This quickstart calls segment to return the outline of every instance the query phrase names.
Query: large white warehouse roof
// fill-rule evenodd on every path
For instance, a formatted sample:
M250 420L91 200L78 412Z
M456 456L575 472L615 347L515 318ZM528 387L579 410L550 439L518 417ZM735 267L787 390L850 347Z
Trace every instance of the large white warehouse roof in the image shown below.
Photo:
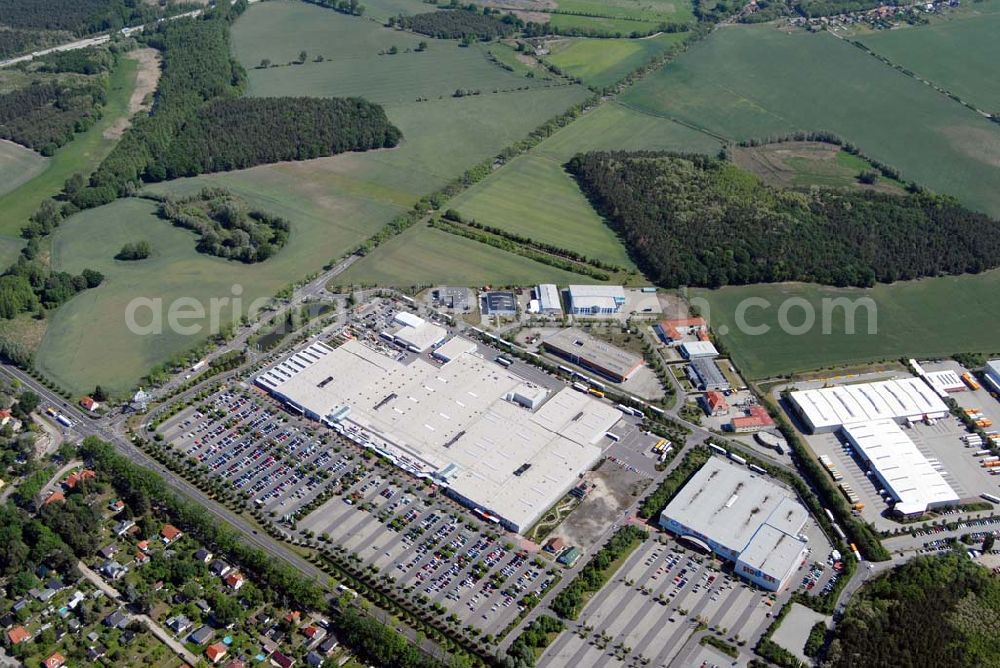
M901 422L911 419L920 419L925 416L940 417L948 413L948 408L932 389L919 378L907 378L852 385L839 385L818 389L796 391L791 394L791 398L802 417L814 432L831 431L845 425L875 420L890 419Z
M469 504L496 515L518 531L527 528L578 481L578 477L600 458L604 435L623 415L606 403L567 388L555 393L533 412L506 398L536 388L511 370L482 358L466 340L454 339L441 346L449 359L440 365L419 356L404 364L354 339L335 349L320 343L309 346L257 378L257 383L317 419L323 419L353 440L381 452L412 473L438 479Z
M897 501L895 509L905 515L924 513L929 508L958 502L958 496L939 471L935 469L913 442L891 418L858 424L844 425L844 432L850 442L873 467L884 484Z

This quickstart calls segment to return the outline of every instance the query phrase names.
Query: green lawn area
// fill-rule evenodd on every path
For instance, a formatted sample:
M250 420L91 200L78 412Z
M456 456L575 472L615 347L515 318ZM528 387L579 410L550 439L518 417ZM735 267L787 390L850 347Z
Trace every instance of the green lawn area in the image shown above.
M936 191L954 195L968 205L1000 216L1000 127L849 44L826 33L783 32L770 25L756 26L725 26L672 62L625 93L621 102L640 110L675 118L734 139L783 135L798 130L830 130L859 146L867 155L900 169L904 176Z
M370 256L359 262L333 281L333 285L382 285L402 287L441 285L529 285L541 282L563 284L596 282L587 277L548 266L523 257L429 227L418 225L379 246Z
M551 54L544 59L568 74L580 78L589 85L601 88L614 84L626 75L657 56L685 38L686 33L669 33L646 39L584 38L569 38L551 43Z
M561 30L579 29L584 30L595 30L624 37L636 32L644 34L657 28L662 20L632 20L625 18L610 18L591 16L582 16L567 14L550 14L549 24Z
M56 194L61 190L66 179L75 173L89 174L110 151L117 141L103 137L103 132L119 118L127 113L128 100L134 87L138 67L136 61L128 58L122 58L119 65L112 74L108 99L101 119L86 132L76 136L73 141L63 147L49 160L47 169L39 175L12 191L0 197L0 237L18 238L21 227L25 224L43 200ZM11 259L5 256L0 258L5 267Z
M449 206L465 216L487 225L501 228L538 241L575 250L593 258L631 269L635 267L617 237L590 205L572 178L563 169L562 163L545 156L532 154L519 157L451 202Z
M987 112L1000 112L1000 81L995 66L1000 60L1000 1L970 3L963 12L948 13L942 18L934 18L930 24L875 32L856 38L879 54L954 93Z
M605 104L580 118L539 145L535 150L549 157L565 162L579 152L598 150L668 150L716 154L722 147L721 143L711 136L660 116L643 113L612 102Z
M439 40L385 28L370 20L348 16L318 6L284 0L275 0L253 6L233 27L234 52L249 73L249 94L260 96L361 96L380 104L412 103L419 99L451 96L456 90L480 90L484 96L497 90L556 85L552 80L532 79L508 71L488 60L480 48L461 48L456 40ZM304 50L309 54L305 64L284 66ZM283 66L256 69L263 58ZM428 42L428 49L422 53L415 50L421 41ZM394 55L378 55L393 46L400 51ZM324 62L312 62L320 54Z
M729 287L714 291L694 289L691 293L741 370L753 380L802 371L904 357L938 357L960 352L1000 352L1000 342L996 334L1000 326L1000 269L985 274L935 278L877 286L871 289L843 289L801 284L787 284ZM869 334L868 308L857 308L853 334L846 334L845 311L828 300L828 317L824 317L823 300L869 298L875 307L876 334ZM797 335L783 332L778 325L779 308L785 299L796 299L800 305L790 305L786 320L794 326L804 323L806 302L815 316L815 325L807 334ZM743 322L750 326L767 325L770 331L756 335L737 327L737 308L747 298L761 298L768 301L768 306L747 303ZM823 333L823 321L829 323L828 334Z
M193 299L209 311L210 299L232 297L235 284L241 286L244 308L257 297L269 297L293 280L303 277L360 240L401 209L362 197L340 196L321 203L303 200L280 179L250 171L218 178L178 182L178 191L204 183L220 184L246 195L251 203L289 218L293 227L288 245L264 263L246 265L195 252L196 235L156 218L152 202L129 198L75 215L61 225L53 241L52 268L77 273L87 266L100 271L107 277L99 288L83 292L54 313L35 359L38 368L66 388L78 393L99 384L117 393L128 392L151 366L195 346L208 335L209 316L186 321L203 327L193 334L171 331L166 315L169 305L181 297ZM164 333L158 336L140 336L130 332L125 320L129 301L139 298L162 298ZM152 245L153 257L137 262L119 262L112 257L124 243L145 239ZM138 322L149 322L149 309L139 311ZM222 319L231 319L232 308L222 309Z
M660 22L684 23L694 20L692 4L689 0L558 0L558 8L563 11L585 13Z
M12 191L35 177L46 169L49 160L32 150L6 140L0 140L0 196Z

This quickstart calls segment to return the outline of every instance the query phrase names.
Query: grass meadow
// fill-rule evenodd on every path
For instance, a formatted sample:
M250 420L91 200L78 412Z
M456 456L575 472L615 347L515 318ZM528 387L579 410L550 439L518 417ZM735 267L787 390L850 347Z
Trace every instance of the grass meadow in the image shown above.
M145 200L127 199L80 213L64 222L53 242L52 268L77 273L87 266L105 273L106 280L99 288L83 292L51 315L49 325L35 358L38 368L63 386L77 392L91 388L96 383L120 393L130 390L152 366L193 347L209 334L205 330L189 336L166 329L162 336L136 336L126 327L126 306L135 298L159 298L166 307L178 298L191 298L208 308L211 299L232 296L232 287L240 284L245 305L257 297L269 297L293 280L303 277L360 240L399 208L360 197L340 197L334 205L323 206L300 200L267 175L243 175L243 189L257 188L257 196L247 198L254 204L289 217L293 225L288 245L265 263L247 265L195 252L196 235L156 218L154 204ZM154 251L150 259L134 262L117 261L112 257L124 243L147 239ZM178 187L196 187L196 182L180 182ZM190 322L207 326L207 319L195 319ZM145 323L148 311L139 313ZM231 308L222 312L231 318Z
M905 357L939 357L961 352L1000 353L1000 342L996 335L1000 325L1000 269L981 274L916 280L866 289L844 289L803 284L785 284L729 287L716 290L692 290L690 296L706 300L711 327L721 338L741 370L749 377L756 380L803 371ZM830 309L829 334L823 334L823 299L870 298L876 307L876 335L868 334L869 321L866 309L857 308L853 335L845 334L845 314L842 308ZM783 300L793 298L808 303L816 318L816 325L807 334L797 335L782 332L778 325L778 313ZM736 325L737 308L743 300L751 297L763 298L771 304L766 308L749 307L744 314L748 325L766 325L770 328L764 336L741 332ZM795 326L804 322L804 309L796 306L789 309L787 320Z
M735 140L780 135L797 130L829 130L857 144L864 152L901 170L903 176L935 191L956 196L966 204L997 216L1000 210L1000 127L847 43L828 34L789 33L767 26L729 26L719 29L670 64L626 92L621 102L639 110L683 121Z
M582 38L570 38L551 42L551 54L543 58L571 76L578 77L588 85L600 88L612 85L637 68L656 57L687 36L683 33L667 33L648 39Z
M664 22L685 23L694 20L692 4L689 0L557 0L558 8L563 11L586 13L627 18L657 22Z
M562 14L549 14L549 24L560 30L567 31L572 29L587 30L597 30L626 37L635 32L643 34L656 29L661 21L657 20L634 20L626 18L619 18Z
M208 335L139 337L128 332L124 318L126 304L136 297L161 297L166 305L178 297L192 297L201 302L230 295L233 284L241 284L245 304L255 297L269 296L345 253L426 194L437 189L469 167L494 154L589 94L582 86L564 85L503 93L390 103L385 106L389 117L404 132L404 141L395 149L346 154L309 161L283 163L150 185L149 192L185 195L211 184L229 188L254 206L287 217L292 225L289 244L265 263L246 265L196 253L194 236L155 217L152 204L143 200L124 200L76 215L63 223L53 237L53 268L73 272L88 266L106 273L106 284L78 296L54 313L36 356L37 367L61 385L78 392L99 383L120 393L131 389L150 367L196 345ZM365 272L391 284L458 279L512 282L518 275L530 280L566 279L574 275L426 227L408 231L401 242L386 244L387 264L373 256L355 264L359 277ZM346 58L356 49L350 34L375 30L394 35L366 20L299 3L271 2L253 5L233 27L239 60L250 67L268 54L320 24L314 35L326 35L327 55ZM116 262L112 257L125 242L147 239L155 251L151 259L135 263ZM407 74L421 90L425 80L442 81L440 71L431 65ZM484 51L454 48L459 59L476 57L502 76L521 79L486 61ZM308 65L277 69L290 80L306 76ZM371 76L372 90L383 90L384 82ZM251 85L251 94L271 94ZM293 56L310 46L295 46ZM286 22L284 11L298 18ZM368 60L381 58L373 51Z
M368 257L356 263L343 274L332 281L332 285L383 285L401 287L441 285L477 286L482 285L528 285L541 282L550 282L565 285L571 283L594 283L593 279L559 269L461 237L429 227L418 225L381 245Z
M49 160L32 150L6 140L0 140L0 196L12 191L37 176L47 168Z
M372 21L343 15L332 10L300 2L276 0L257 5L236 23L233 32L234 53L249 72L249 95L264 96L363 97L379 104L398 104L451 96L458 90L478 90L485 95L497 90L565 85L550 78L530 78L510 72L489 61L480 48L462 48L453 40L437 40L383 27ZM305 50L308 59L301 65L286 65ZM279 66L257 69L264 58ZM428 43L427 51L417 52L418 43ZM393 45L400 51L392 56L386 53ZM315 62L316 56L323 56L323 62Z
M109 95L100 120L84 133L78 135L70 142L57 151L53 157L47 161L47 167L35 177L0 197L0 240L4 241L0 246L0 262L5 266L12 260L21 244L19 234L21 229L43 200L56 194L62 189L66 179L75 173L89 174L112 149L117 140L104 138L104 132L120 118L127 113L128 101L135 84L138 67L136 61L123 57L111 76ZM7 251L14 248L13 256Z
M504 229L538 241L572 249L593 258L628 268L635 268L623 246L614 233L593 209L572 178L564 172L562 163L542 155L531 154L519 157L496 173L472 187L448 204L465 216L487 225Z
M933 18L931 24L870 33L856 38L877 53L929 80L988 112L1000 112L1000 78L997 74L996 63L1000 61L1000 1L974 3L965 11L947 14L944 18Z

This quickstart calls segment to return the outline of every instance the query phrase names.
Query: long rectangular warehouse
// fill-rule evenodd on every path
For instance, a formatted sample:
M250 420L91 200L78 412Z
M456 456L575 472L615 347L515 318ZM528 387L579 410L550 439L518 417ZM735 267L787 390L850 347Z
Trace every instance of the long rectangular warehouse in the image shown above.
M321 421L362 446L373 449L415 475L436 480L451 495L516 532L526 530L600 459L608 430L621 419L622 413L608 404L567 388L552 393L477 354L475 345L453 344L455 338L441 346L448 351L447 360L418 357L402 362L354 339L335 349L321 343L311 344L257 377L258 385L308 416Z
M593 336L582 330L574 328L560 330L544 339L542 343L545 349L577 365L599 374L615 382L623 383L644 364L643 358L618 348Z
M832 432L847 424L887 419L902 423L927 417L938 419L948 415L948 408L932 389L918 377L906 378L851 385L837 385L823 388L791 392L791 399L799 415L813 433Z
M844 426L844 433L851 444L864 461L868 462L879 479L896 501L894 508L901 515L918 515L936 507L954 504L959 501L958 495L943 477L919 450L913 442L891 418Z

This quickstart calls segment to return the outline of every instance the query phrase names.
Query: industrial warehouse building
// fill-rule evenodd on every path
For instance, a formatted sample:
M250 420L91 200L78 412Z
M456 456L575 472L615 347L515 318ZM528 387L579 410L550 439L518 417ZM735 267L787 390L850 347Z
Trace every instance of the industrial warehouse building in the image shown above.
M984 371L984 376L989 386L991 386L994 391L1000 392L1000 360L991 360L986 363Z
M918 377L793 392L790 397L795 410L813 433L830 433L840 430L861 459L868 465L894 500L894 511L905 516L920 515L932 508L953 504L959 500L957 494L898 425L924 420L945 418L950 412L935 390Z
M539 304L539 313L546 315L550 315L557 316L562 315L563 311L558 287L554 284L539 284L536 289L536 293Z
M483 310L487 315L506 316L515 316L517 313L517 302L514 293L507 291L500 292L488 292L483 295Z
M306 346L256 378L258 385L288 404L289 408L321 421L348 438L387 457L401 468L442 485L450 496L518 533L529 527L579 481L579 477L598 461L607 442L606 434L621 418L623 413L604 403L568 388L553 393L482 357L473 343L456 336L436 349L434 361L423 356L400 361L354 339L335 349L320 342Z
M806 557L807 544L803 531L809 516L807 511L788 490L740 465L713 456L690 479L662 512L659 521L661 527L677 536L735 564L734 572L766 590L779 591L785 587Z
M894 510L904 516L919 515L932 508L959 503L959 497L942 475L920 451L893 419L883 419L862 423L845 425L843 431L849 442L861 458L870 465L875 474L895 501Z
M406 312L398 312L394 318L394 323L399 326L391 332L383 332L382 336L414 352L421 353L437 345L444 340L447 334L446 329L428 322L416 315Z
M575 328L561 330L543 339L542 344L544 349L555 354L572 363L618 383L624 382L642 366L644 361L641 357L622 350Z
M928 418L939 419L948 415L948 408L932 389L922 379L912 377L853 385L839 385L818 389L791 392L791 400L798 414L813 433L824 433L836 431L846 424L886 419L891 419L899 423L913 422Z
M568 292L570 313L580 315L610 315L619 313L626 302L624 290L622 286L596 285L568 285Z
M720 391L725 391L731 389L730 384L714 359L702 357L691 360L687 367L687 375L689 379L697 388L707 391L711 390Z

